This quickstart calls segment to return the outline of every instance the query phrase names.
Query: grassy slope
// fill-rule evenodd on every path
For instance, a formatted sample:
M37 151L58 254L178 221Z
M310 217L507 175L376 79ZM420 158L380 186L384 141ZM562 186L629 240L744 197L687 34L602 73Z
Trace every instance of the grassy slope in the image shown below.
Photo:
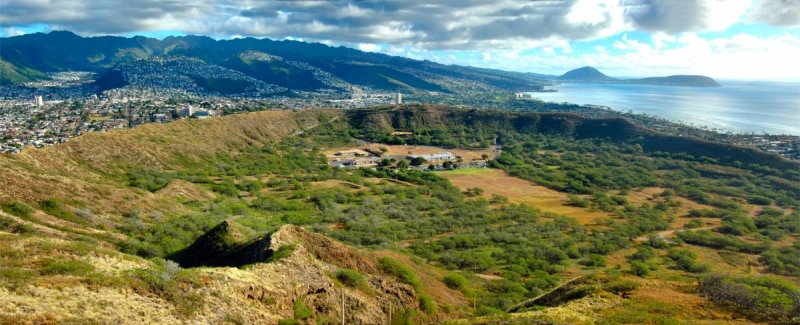
M89 133L64 144L40 149L28 149L17 155L0 157L0 165L9 172L0 173L0 199L16 198L31 203L53 196L65 199L77 197L111 210L117 205L127 205L122 197L129 194L149 199L152 195L121 187L124 173L129 170L143 167L170 170L179 170L184 166L191 166L206 161L212 161L217 154L233 154L237 149L274 141L297 130L309 128L336 117L337 111L320 110L312 112L271 111L229 116L211 120L183 120L163 126L156 124L147 124L132 130L123 130L104 133Z
M0 85L13 84L18 84L47 78L47 75L41 72L32 69L24 68L20 68L0 59Z

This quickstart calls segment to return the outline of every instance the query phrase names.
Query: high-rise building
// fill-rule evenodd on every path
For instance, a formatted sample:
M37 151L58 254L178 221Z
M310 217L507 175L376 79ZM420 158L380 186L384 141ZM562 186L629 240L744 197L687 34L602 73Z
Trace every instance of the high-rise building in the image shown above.
M398 104L402 104L402 95L401 93L397 93L396 96L396 103Z
M351 94L351 99L354 100L361 100L362 98L362 90L359 88L355 88Z
M42 97L41 95L37 95L36 97L35 95L35 105L40 107L44 106L44 102Z

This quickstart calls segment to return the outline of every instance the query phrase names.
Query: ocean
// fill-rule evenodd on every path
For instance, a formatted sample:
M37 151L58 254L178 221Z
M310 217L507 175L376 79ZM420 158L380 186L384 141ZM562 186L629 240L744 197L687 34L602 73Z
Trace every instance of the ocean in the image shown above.
M716 80L723 86L718 88L642 85L607 84L564 84L546 88L559 90L553 93L531 93L533 97L546 101L602 105L618 111L632 111L675 121L680 121L710 128L723 132L731 131L735 133L747 132L800 135L800 83L726 80Z

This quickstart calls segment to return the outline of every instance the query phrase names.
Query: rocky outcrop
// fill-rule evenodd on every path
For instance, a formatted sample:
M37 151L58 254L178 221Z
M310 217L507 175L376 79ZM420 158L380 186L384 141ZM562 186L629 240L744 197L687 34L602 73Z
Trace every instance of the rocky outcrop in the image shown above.
M249 300L267 307L276 319L293 318L295 301L301 300L305 306L314 311L314 315L305 321L312 323L341 320L342 292L344 292L345 320L347 324L378 324L386 322L390 305L395 311L407 309L418 309L417 294L412 287L380 272L377 257L369 252L361 252L324 236L311 233L297 226L287 225L270 236L268 250L274 252L284 245L294 245L294 249L289 256L274 262L256 264L250 271L258 281L241 286L238 291ZM369 291L337 286L331 276L341 268L351 268L360 272L367 280Z

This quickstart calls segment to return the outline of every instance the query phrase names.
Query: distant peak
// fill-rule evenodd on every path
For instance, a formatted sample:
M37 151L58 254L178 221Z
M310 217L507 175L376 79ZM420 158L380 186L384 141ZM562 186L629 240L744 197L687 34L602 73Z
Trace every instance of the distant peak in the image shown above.
M584 67L572 70L557 78L561 80L590 81L613 81L617 79L615 79L607 76L596 69L592 67L588 66L584 66Z

